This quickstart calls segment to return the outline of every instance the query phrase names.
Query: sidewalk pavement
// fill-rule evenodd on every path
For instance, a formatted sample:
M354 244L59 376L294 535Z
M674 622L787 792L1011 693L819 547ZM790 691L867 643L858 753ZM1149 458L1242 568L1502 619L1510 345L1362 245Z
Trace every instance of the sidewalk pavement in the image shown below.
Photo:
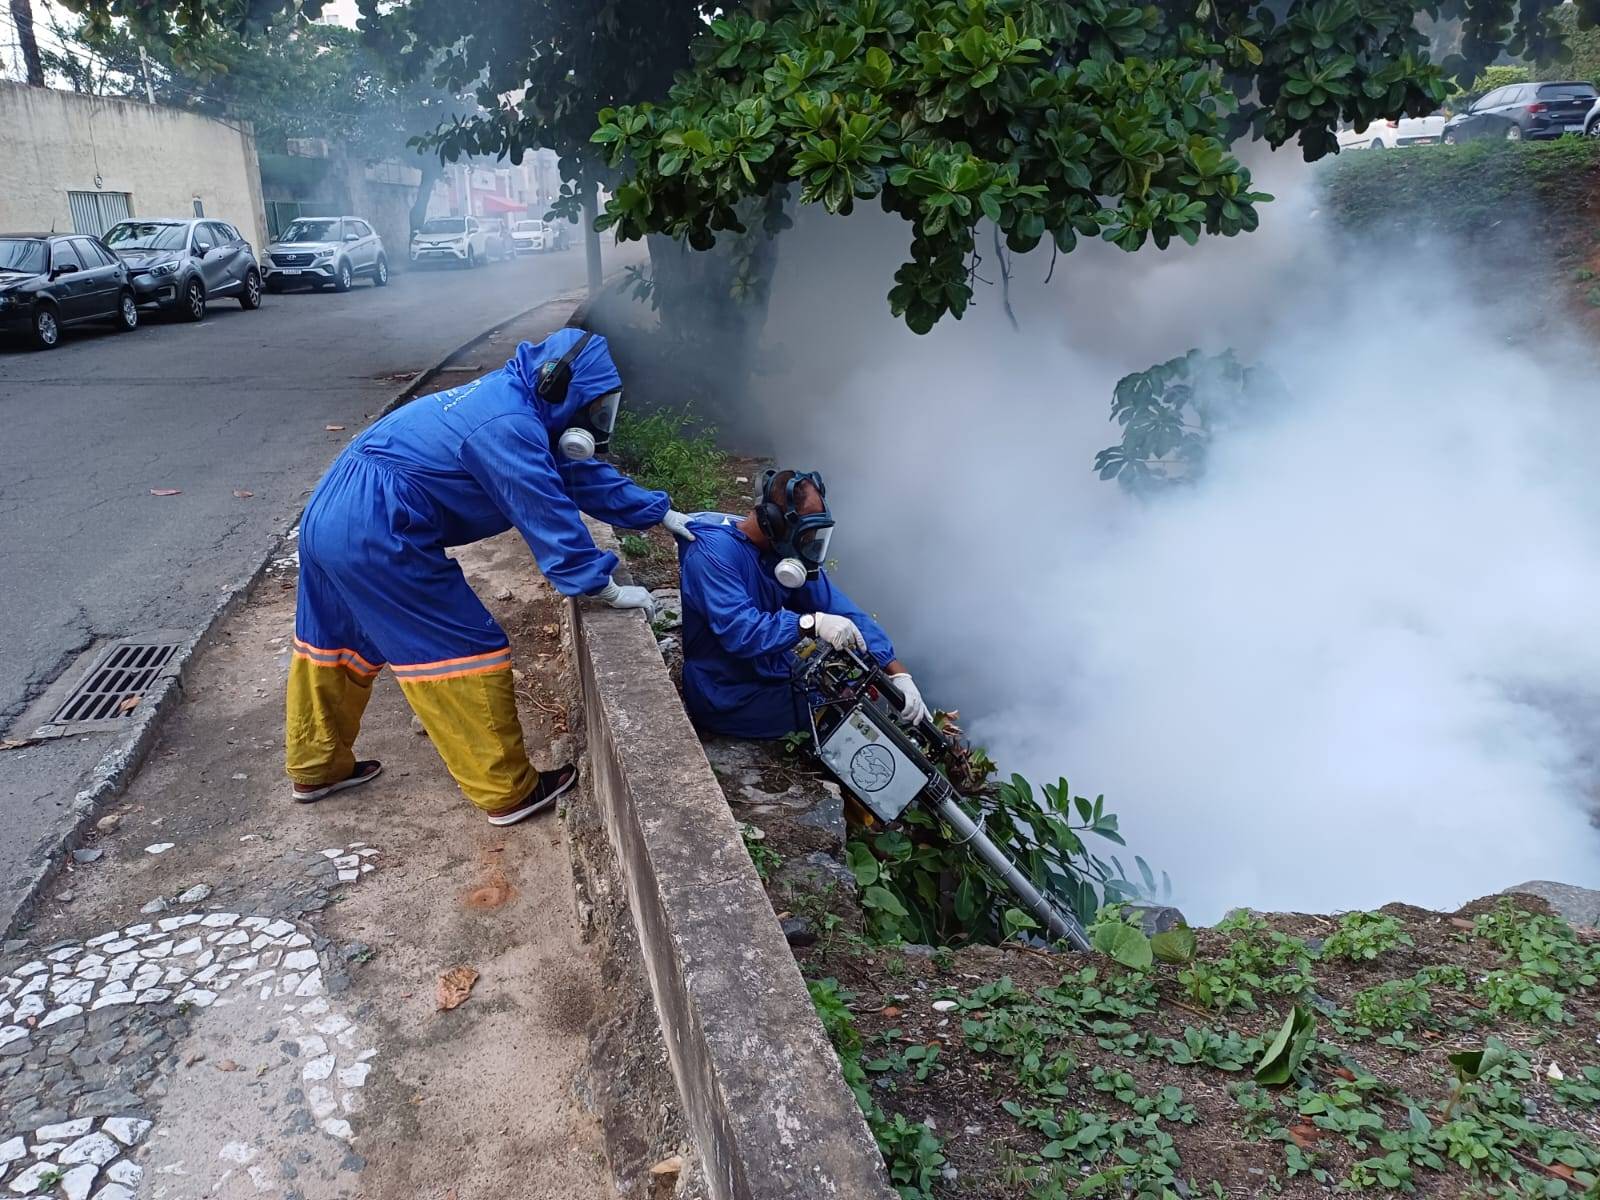
M27 937L0 946L0 1186L12 1194L102 1199L218 1197L597 1200L612 1194L599 1128L572 1096L590 1018L602 1002L598 966L580 940L564 822L550 815L507 829L492 828L459 794L387 672L376 684L358 751L386 765L378 781L307 807L291 803L282 770L282 708L293 616L295 563L280 561L196 665L184 699L139 776L99 826L89 850L51 888ZM574 695L560 646L560 604L513 533L460 552L466 574L513 639L522 720L536 764L545 769L567 752ZM477 977L460 1007L441 1012L439 977L457 967ZM483 351L484 366L498 366L510 350Z

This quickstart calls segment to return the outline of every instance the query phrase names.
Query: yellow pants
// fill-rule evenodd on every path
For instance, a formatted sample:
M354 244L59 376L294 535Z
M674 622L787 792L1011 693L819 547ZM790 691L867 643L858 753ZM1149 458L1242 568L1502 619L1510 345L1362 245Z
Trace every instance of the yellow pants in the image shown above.
M509 649L436 663L391 665L405 696L464 795L484 811L501 811L525 799L539 779L527 756L516 708ZM379 669L350 651L324 650L297 641L290 665L286 703L286 764L289 777L302 786L320 785L348 778L355 764L354 744L371 690Z

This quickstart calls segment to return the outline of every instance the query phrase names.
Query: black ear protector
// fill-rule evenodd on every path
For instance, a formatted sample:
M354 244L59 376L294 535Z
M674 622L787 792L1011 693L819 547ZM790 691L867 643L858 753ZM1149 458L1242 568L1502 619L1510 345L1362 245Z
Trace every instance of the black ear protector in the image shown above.
M794 471L786 484L781 503L772 496L772 484L780 472L768 468L757 480L755 513L759 529L776 544L786 541L798 516L796 505L796 492L802 484L809 483L817 489L819 496L825 503L826 489L819 473Z
M554 407L559 407L565 401L573 374L574 362L595 335L587 330L559 360L545 362L540 365L535 391L540 398Z

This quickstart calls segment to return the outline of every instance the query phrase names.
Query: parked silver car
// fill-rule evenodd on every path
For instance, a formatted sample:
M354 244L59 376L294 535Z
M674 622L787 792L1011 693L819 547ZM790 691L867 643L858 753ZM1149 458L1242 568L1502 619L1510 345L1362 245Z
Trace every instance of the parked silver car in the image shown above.
M348 291L357 276L368 275L376 287L386 285L390 276L386 253L381 239L366 220L351 216L334 217L302 217L292 222L275 241L266 248L262 263L265 285L268 291L277 292L290 284L304 282L319 290L331 283L337 291Z
M103 240L126 264L137 303L177 311L185 318L196 322L204 317L208 300L229 296L238 298L242 308L252 311L261 305L262 279L251 247L234 226L214 219L128 219L109 228Z

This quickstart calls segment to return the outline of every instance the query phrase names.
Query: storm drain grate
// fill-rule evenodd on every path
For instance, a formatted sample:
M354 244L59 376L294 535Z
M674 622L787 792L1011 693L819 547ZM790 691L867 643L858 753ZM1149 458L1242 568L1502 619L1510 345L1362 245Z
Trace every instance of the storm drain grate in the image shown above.
M113 644L80 680L49 721L50 725L75 725L124 719L134 712L146 692L167 673L182 644L178 642L129 641Z

